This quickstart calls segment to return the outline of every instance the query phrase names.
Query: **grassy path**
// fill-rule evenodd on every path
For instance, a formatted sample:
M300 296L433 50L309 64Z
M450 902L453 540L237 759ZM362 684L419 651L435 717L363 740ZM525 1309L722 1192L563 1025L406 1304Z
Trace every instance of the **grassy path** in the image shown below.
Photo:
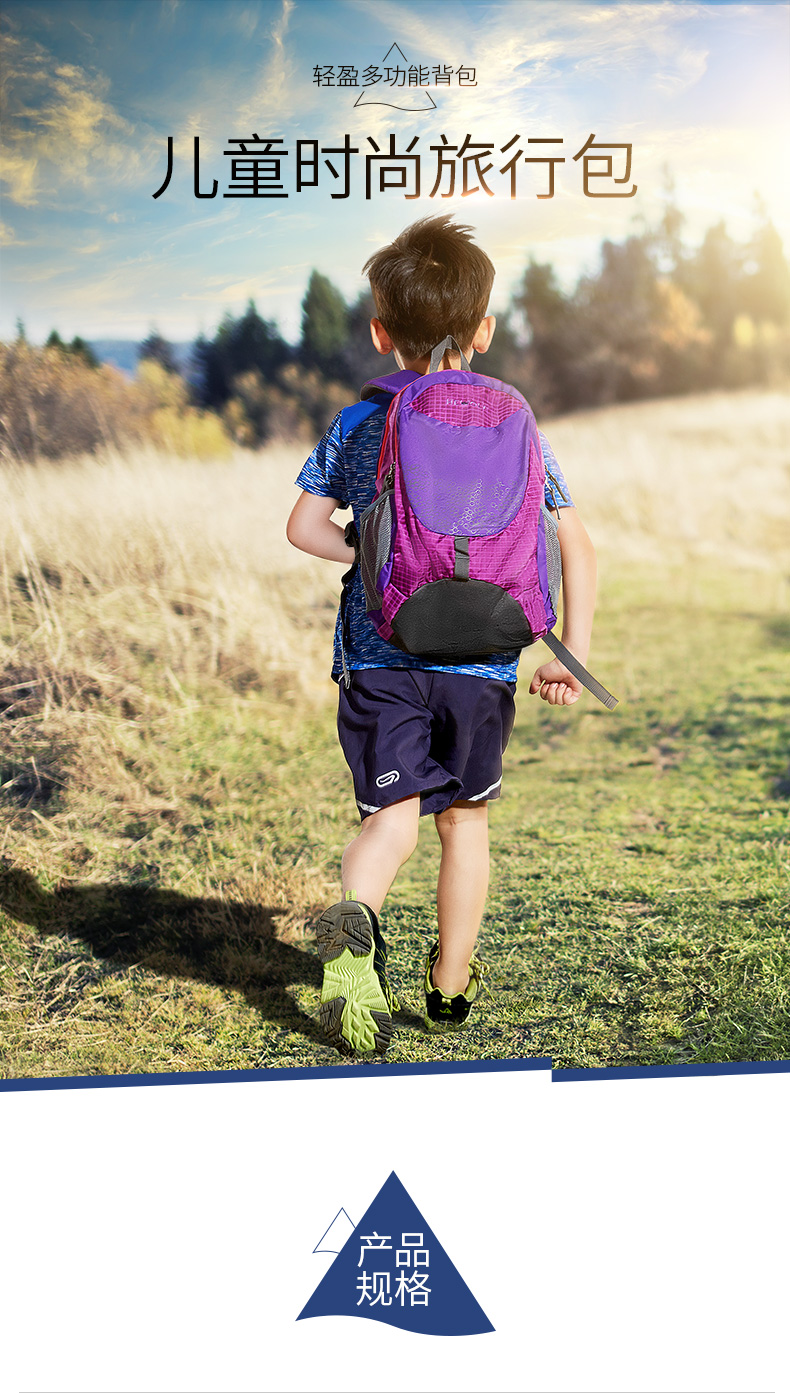
M788 800L790 796L790 628L773 579L733 580L701 568L682 577L634 571L608 583L597 624L593 667L623 700L613 715L588 698L566 712L521 695L502 798L491 806L493 876L480 950L490 965L489 990L465 1034L436 1039L421 1028L420 967L435 925L430 904L439 847L431 824L393 891L385 913L394 982L402 1001L392 1061L547 1055L562 1067L790 1058L790 886L788 882ZM336 898L338 857L355 824L347 776L335 743L332 705L299 713L298 702L212 685L177 691L152 669L143 721L116 699L77 686L57 704L31 695L2 726L0 872L0 1068L5 1076L339 1064L316 1030L320 970L310 948L309 925L321 905Z
M788 818L790 723L786 622L732 610L713 584L707 601L698 601L681 628L677 609L656 601L635 604L623 590L601 624L597 665L610 672L634 627L651 638L630 656L632 696L613 717L588 701L569 712L552 710L523 694L509 755L505 791L491 813L494 870L481 950L491 965L492 998L468 1042L469 1054L547 1055L563 1067L789 1057L790 1049L790 886L788 879ZM409 884L398 891L398 920L405 926L431 923L423 907L436 861L424 847L409 867Z

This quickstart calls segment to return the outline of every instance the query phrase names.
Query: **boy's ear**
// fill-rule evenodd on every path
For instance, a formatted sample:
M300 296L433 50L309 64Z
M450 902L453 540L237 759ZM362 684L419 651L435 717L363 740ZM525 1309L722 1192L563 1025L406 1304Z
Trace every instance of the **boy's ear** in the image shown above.
M393 343L382 323L375 317L370 320L370 332L373 343L378 353L382 355L386 355L392 352L394 348Z
M489 315L482 320L477 330L471 345L471 349L477 353L485 353L490 345L496 326L496 319L494 315Z

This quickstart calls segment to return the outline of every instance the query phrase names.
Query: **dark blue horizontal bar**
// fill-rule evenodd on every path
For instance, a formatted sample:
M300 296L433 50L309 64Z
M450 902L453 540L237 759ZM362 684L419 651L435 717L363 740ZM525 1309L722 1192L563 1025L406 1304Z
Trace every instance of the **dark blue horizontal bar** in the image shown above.
M259 1082L302 1079L372 1078L489 1072L550 1070L552 1061L547 1058L506 1059L443 1061L407 1064L389 1063L380 1060L349 1065L217 1071L169 1072L149 1074L72 1076L0 1080L0 1092L87 1088L138 1087L169 1085Z
M551 1069L551 1059L531 1058L444 1061L398 1064L379 1060L348 1065L216 1071L193 1071L146 1074L21 1078L0 1080L0 1092L203 1084L261 1082L302 1079L379 1078L390 1076L420 1076L496 1072L519 1072ZM584 1082L790 1072L790 1060L776 1060L664 1066L620 1066L580 1069L552 1069L552 1082Z
M552 1082L580 1082L633 1079L692 1077L717 1075L756 1074L790 1071L790 1060L739 1062L661 1066L610 1067L581 1069L556 1069L552 1071Z

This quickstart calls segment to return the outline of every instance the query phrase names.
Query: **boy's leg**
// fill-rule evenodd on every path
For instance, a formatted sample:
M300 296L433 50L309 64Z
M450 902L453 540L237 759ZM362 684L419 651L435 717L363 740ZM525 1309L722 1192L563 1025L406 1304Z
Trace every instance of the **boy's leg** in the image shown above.
M437 890L439 956L432 973L433 984L449 997L465 991L469 982L469 960L473 953L483 914L489 879L489 857L487 801L458 801L434 817L441 844L441 859Z
M420 794L415 794L379 810L365 819L357 836L345 849L342 862L342 883L344 893L349 890L356 899L369 907L378 915L388 891L399 869L412 854L417 844L420 812Z
M378 927L378 913L397 871L416 846L421 795L416 794L367 816L357 837L347 846L343 859L343 889L350 897L326 910L316 926L317 949L324 965L320 1020L327 1039L342 1053L356 1051L385 1053L392 1035L391 1011L397 1008L386 977L386 949Z

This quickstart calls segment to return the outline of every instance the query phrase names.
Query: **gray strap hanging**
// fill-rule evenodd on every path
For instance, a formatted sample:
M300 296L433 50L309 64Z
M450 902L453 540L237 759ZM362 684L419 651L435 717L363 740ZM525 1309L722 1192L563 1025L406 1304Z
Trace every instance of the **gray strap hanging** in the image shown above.
M458 536L454 537L454 569L453 580L468 581L469 577L470 558L469 553L469 537Z
M444 355L454 349L458 353L463 371L471 371L470 365L452 334L448 336L432 350L429 368L430 374L439 371Z
M543 635L543 640L554 654L573 675L601 702L610 710L615 708L618 704L618 700L594 678L552 632Z

